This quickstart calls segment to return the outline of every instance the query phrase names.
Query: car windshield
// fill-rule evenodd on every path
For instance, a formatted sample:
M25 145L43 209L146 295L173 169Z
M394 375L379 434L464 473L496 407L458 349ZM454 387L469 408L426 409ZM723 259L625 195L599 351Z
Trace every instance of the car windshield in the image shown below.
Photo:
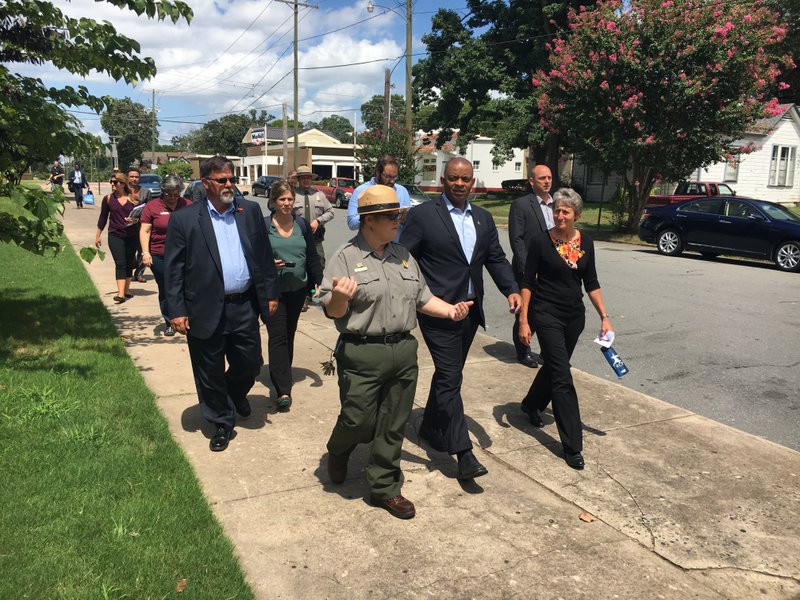
M756 204L760 210L764 212L770 219L778 221L785 221L797 223L800 223L800 218L795 214L784 206L763 202L757 202Z
M339 178L338 182L340 187L349 187L353 188L357 187L356 184L355 180L351 179L347 179Z
M140 183L159 184L161 183L161 178L157 175L148 174L144 174L140 176Z

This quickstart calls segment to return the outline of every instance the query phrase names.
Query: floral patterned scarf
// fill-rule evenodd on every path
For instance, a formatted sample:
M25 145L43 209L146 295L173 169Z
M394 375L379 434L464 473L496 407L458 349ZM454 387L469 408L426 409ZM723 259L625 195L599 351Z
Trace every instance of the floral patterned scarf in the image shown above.
M564 260L569 268L574 269L578 268L577 264L580 258L584 256L585 252L581 248L581 239L580 232L578 232L578 236L575 241L569 242L560 240L554 237L553 233L550 233L550 237L555 249Z

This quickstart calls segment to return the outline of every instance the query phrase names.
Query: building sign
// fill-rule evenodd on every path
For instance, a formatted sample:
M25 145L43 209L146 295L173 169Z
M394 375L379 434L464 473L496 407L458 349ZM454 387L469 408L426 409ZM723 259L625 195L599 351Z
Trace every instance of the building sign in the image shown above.
M260 130L255 130L251 132L251 144L256 145L261 145L265 143L265 137L264 130L262 129Z

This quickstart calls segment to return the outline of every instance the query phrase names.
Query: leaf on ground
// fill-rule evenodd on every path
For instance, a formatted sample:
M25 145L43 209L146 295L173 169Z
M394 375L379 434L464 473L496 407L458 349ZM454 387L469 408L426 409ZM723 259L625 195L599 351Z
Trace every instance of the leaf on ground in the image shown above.
M176 590L179 593L183 592L186 586L187 582L186 578L184 577L177 583Z
M585 511L580 514L578 518L582 521L589 523L590 523L597 520L597 517L588 512L585 512Z

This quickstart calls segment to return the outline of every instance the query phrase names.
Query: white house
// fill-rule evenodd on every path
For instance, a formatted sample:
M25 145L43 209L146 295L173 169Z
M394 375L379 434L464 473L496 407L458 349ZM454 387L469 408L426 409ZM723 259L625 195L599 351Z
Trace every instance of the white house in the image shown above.
M800 203L800 177L797 158L800 141L800 111L795 104L780 105L781 112L773 117L761 120L741 139L732 144L733 148L749 146L753 151L697 170L686 178L690 181L725 182L740 195L781 203ZM604 177L600 170L584 164L576 159L571 170L571 183L583 190L585 201L607 201L622 183L622 175L614 174ZM657 192L668 194L674 190L676 183L664 183Z
M515 148L513 158L500 165L493 165L491 151L494 146L493 139L486 137L480 137L468 144L463 155L458 152L456 144L457 133L437 151L436 146L436 133L429 136L421 133L421 144L418 151L417 167L420 172L415 183L423 190L437 192L442 191L440 178L443 174L445 162L457 156L462 156L472 162L475 180L473 191L477 192L496 191L502 190L501 182L505 180L527 178L526 152Z
M715 163L705 168L698 169L689 179L696 181L719 181L728 183L739 195L782 203L800 203L800 175L798 171L797 155L800 144L800 112L795 104L781 105L782 112L774 117L759 121L754 128L734 144L735 147L750 145L754 151L720 163Z

